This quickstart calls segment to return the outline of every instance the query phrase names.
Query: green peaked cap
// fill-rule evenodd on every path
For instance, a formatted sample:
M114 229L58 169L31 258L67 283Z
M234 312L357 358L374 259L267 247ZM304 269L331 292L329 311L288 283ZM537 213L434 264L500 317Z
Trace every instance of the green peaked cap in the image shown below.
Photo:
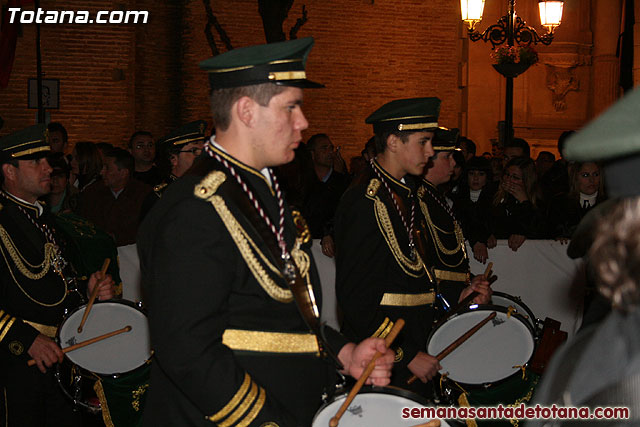
M314 88L323 87L323 85L307 80L305 69L307 57L314 43L313 37L299 39L267 44L244 47L232 50L200 62L199 66L208 72L211 89L229 88L266 83L304 88Z
M426 97L424 98L415 98L394 100L383 105L367 117L365 123L373 125L374 133L378 134L386 132L399 131L432 131L438 128L438 119L441 102L439 98L433 97Z
M170 150L174 147L178 147L193 142L199 142L204 140L207 123L203 120L197 120L189 123L175 130L162 138L159 142L160 145Z
M0 138L0 150L2 162L19 159L32 159L46 156L50 151L50 146L47 128L45 124L37 124L15 132Z

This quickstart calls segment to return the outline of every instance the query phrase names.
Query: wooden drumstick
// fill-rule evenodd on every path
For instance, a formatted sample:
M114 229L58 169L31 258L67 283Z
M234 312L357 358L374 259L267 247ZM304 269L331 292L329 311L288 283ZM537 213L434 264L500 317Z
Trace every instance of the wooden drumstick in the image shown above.
M438 419L434 419L430 421L429 422L413 426L411 427L440 427L441 425L441 421Z
M467 340L473 335L481 328L487 323L491 320L496 317L496 312L492 312L491 314L471 328L448 346L437 355L436 358L439 362L447 356ZM409 384L413 383L418 377L414 375L406 382Z
M337 427L340 419L351 403L375 367L375 361L382 356L382 353L376 352L359 379L349 393L342 405L339 409L334 417L330 420L329 425L331 427ZM388 348L392 343L405 324L404 319L398 319L385 339L385 343Z
M430 421L429 422L413 426L411 427L440 427L441 425L441 421L438 419L434 419Z
M78 333L81 333L89 313L97 296L99 289L97 282L92 292L86 308L84 312L79 326L77 330ZM106 258L101 269L100 274L98 281L104 278L107 270L110 263L110 258Z
M128 332L132 330L132 327L128 325L124 328L107 333L78 343L63 349L62 350L63 353L71 352L72 351L103 340L125 332ZM28 361L28 366L32 366L36 364L36 360L32 359Z

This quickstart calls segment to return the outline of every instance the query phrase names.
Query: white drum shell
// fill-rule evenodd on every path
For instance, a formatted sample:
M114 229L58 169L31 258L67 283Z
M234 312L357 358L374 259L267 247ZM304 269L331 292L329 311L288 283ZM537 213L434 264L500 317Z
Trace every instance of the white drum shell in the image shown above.
M513 313L509 318L506 313L507 309L503 307L493 306L482 306L482 308L466 311L453 316L431 333L427 346L427 353L435 356L470 329L496 310L496 317L484 326L440 362L443 368L440 373L457 382L468 384L480 384L493 383L509 377L520 370L519 366L523 366L529 361L533 354L535 345L534 335L530 325L522 316Z
M122 333L67 353L66 356L75 364L86 370L103 375L114 375L129 372L141 366L151 355L149 330L147 317L133 303L108 301L95 303L90 311L81 334L77 330L87 306L80 307L65 318L58 331L58 341L62 348L129 326L133 327L131 331Z

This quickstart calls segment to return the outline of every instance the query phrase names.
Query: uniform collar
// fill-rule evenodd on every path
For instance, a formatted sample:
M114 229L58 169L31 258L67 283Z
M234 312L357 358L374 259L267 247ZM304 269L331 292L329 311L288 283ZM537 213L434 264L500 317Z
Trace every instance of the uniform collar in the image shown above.
M37 217L43 214L44 209L41 203L38 200L34 203L30 203L8 192L7 190L2 190L8 199L21 206L28 211L33 213Z
M258 170L240 161L234 157L229 154L222 146L215 141L215 136L211 136L210 140L208 142L213 150L219 155L231 163L236 167L241 169L259 178L265 182L273 194L272 185L272 181L270 172L268 168L263 168L262 170Z
M392 188L393 186L397 191L398 187L406 192L407 196L411 196L412 192L412 188L407 184L407 181L404 177L403 180L397 180L390 174L380 165L375 158L373 162L373 167L376 168Z

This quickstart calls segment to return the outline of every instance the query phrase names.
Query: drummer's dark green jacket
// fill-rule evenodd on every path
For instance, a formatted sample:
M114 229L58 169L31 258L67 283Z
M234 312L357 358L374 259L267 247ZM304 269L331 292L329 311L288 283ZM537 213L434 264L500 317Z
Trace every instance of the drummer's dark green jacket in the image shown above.
M314 414L321 404L321 395L326 387L333 385L335 366L315 354L286 354L287 345L269 352L256 349L249 351L226 344L229 331L275 332L305 334L310 333L291 296L286 282L275 267L277 263L252 221L245 216L233 197L248 198L225 167L205 154L183 177L170 185L148 214L140 229L138 243L144 284L148 302L152 348L155 353L144 419L145 426L206 426L211 425L244 426L310 426ZM223 157L232 164L255 195L273 223L278 224L278 206L273 187L260 172L215 149ZM319 306L321 294L317 272L310 251L311 241L299 236L290 211L286 208L284 236L289 248L299 239L302 258L309 262L300 269L306 271ZM347 341L335 331L327 330L327 336L336 354ZM244 343L261 347L260 342Z
M40 332L25 321L33 322L50 337L55 336L56 328L62 320L65 308L71 308L80 302L76 294L67 295L65 285L59 276L54 272L49 260L45 260L45 249L46 237L18 207L20 205L35 222L48 224L51 230L55 231L51 214L45 213L40 215L37 208L13 198L0 195L0 276L0 375L13 366L25 366L28 359L27 351ZM44 271L42 267L35 268L30 266L39 266L44 263L48 270L41 278L34 278L34 274ZM60 236L56 236L57 243L65 245Z
M412 261L409 251L409 235L387 189L372 168L343 195L336 214L335 223L336 265L336 296L343 315L342 332L350 339L358 341L371 336L385 337L389 333L394 322L401 317L407 322L394 344L396 348L396 361L393 372L392 384L406 388L406 381L411 374L406 366L419 351L426 351L426 342L434 317L433 301L434 287L419 255ZM410 219L410 205L415 204L414 230L421 229L424 223L417 204L414 182L408 175L403 182L396 180L375 162L376 167L397 197L408 226Z

